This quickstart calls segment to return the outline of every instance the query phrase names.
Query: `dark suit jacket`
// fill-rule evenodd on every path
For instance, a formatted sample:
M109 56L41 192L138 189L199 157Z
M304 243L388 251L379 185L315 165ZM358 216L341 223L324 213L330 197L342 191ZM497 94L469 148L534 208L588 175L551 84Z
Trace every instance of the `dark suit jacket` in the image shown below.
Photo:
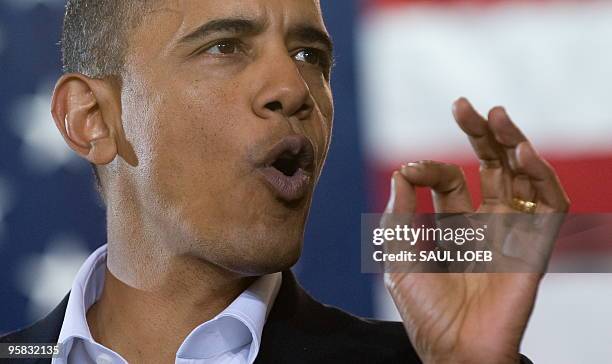
M347 363L353 364L362 363L421 363L410 343L402 324L397 322L385 322L358 318L340 310L317 302L302 289L290 271L285 270L279 292L264 327L262 341L256 364ZM44 318L33 325L0 338L0 343L57 343L68 301L67 295L57 308ZM35 364L50 363L50 358L49 359L23 360L22 363Z

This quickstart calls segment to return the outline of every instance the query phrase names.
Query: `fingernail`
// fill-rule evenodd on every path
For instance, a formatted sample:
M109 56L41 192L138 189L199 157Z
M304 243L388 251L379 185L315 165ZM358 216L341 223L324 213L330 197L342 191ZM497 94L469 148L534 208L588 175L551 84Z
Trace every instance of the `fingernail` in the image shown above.
M416 162L413 162L409 163L402 165L400 171L403 173L408 170L410 169L415 170L419 170L422 166L420 163Z
M385 209L385 213L392 213L395 204L396 188L396 184L395 179L397 176L398 172L394 172L391 179L390 192L389 200Z

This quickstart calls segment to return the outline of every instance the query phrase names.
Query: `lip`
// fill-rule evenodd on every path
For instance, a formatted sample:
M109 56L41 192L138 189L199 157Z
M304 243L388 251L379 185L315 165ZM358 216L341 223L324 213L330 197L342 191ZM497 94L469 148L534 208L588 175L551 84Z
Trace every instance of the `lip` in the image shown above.
M291 135L284 138L279 142L269 151L264 159L264 163L258 170L264 178L265 182L275 196L287 202L294 202L303 199L308 193L310 189L314 167L314 148L309 139L301 135ZM272 165L284 154L290 154L296 158L297 168L293 174L288 176Z
M288 202L292 202L303 199L308 192L310 185L311 177L307 172L300 168L294 175L290 176L285 175L274 167L268 167L259 170L274 194L281 199Z

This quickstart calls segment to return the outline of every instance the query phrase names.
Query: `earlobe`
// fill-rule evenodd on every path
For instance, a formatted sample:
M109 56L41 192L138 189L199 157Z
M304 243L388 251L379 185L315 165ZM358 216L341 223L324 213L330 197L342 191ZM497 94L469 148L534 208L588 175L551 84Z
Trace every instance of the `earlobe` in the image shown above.
M97 88L111 87L101 80L95 80L79 74L69 74L61 77L55 88L52 103L52 115L59 130L68 145L82 157L97 165L103 165L112 162L117 154L117 145L111 115L105 115L102 109L115 110L105 104L114 101L105 97L107 93Z

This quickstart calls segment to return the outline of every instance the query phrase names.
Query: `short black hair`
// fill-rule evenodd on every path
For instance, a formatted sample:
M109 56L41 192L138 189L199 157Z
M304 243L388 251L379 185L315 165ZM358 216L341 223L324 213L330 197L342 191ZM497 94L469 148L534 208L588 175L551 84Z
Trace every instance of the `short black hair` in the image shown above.
M138 25L142 15L153 0L67 0L61 40L61 45L63 69L65 73L77 72L92 78L104 78L110 76L120 76L123 66L128 43L127 34L130 29Z
M156 0L67 0L60 44L61 48L63 73L79 73L92 78L102 79L109 77L120 79L123 70L128 43L127 33L132 28L138 25L146 7ZM98 190L101 192L102 186L99 172L96 166L92 164L93 173Z

